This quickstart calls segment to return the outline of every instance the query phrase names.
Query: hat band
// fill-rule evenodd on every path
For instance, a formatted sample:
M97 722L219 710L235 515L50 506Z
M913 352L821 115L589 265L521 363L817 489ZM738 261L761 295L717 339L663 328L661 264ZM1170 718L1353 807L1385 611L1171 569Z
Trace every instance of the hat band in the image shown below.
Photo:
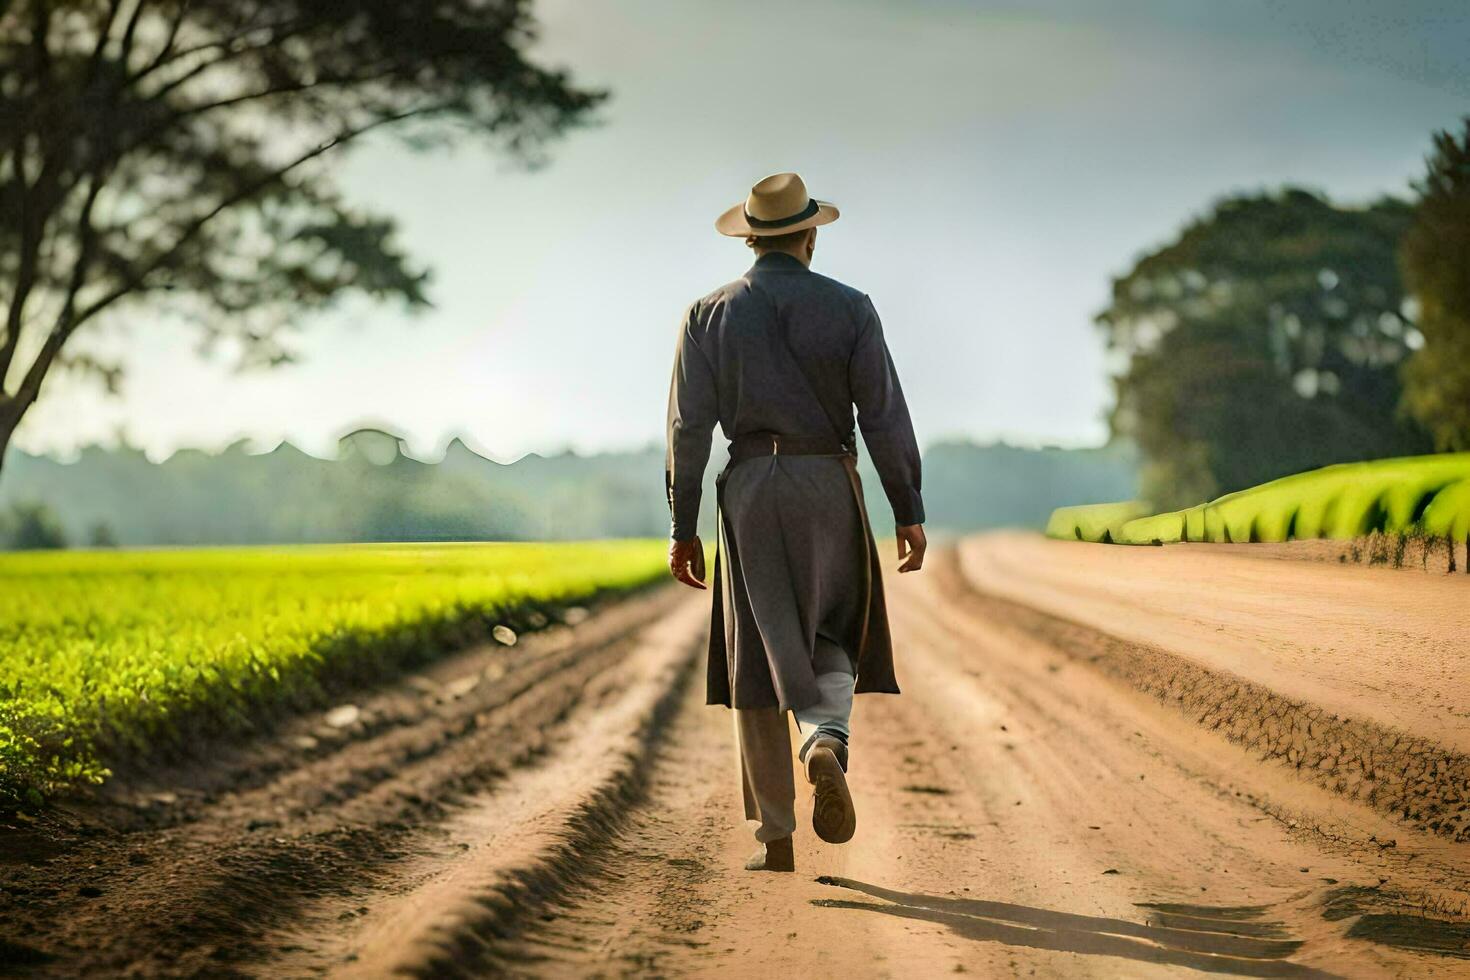
M771 229L794 224L816 215L820 211L819 203L814 199L809 199L809 203L802 211L787 217L771 220L764 220L753 217L748 210L744 211L745 220L752 228Z

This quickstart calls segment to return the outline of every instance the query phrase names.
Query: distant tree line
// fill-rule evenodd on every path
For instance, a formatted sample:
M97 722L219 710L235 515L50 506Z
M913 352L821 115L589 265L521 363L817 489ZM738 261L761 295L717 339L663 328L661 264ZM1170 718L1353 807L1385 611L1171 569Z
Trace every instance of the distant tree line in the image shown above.
M335 459L319 459L285 444L268 453L250 453L240 444L214 454L187 449L158 464L135 448L88 448L70 463L13 451L0 492L0 548L87 547L366 541L492 540L662 536L668 532L668 512L659 488L663 455L658 449L591 455L529 456L507 465L479 456L456 439L437 463L405 456L400 438L367 428L344 436ZM1040 527L1056 505L1132 497L1137 489L1137 456L1125 446L1083 450L947 442L932 446L925 452L925 493L932 527L960 531L1000 526ZM867 457L860 462L873 522L881 528L893 520ZM707 488L703 526L713 526L713 491Z
M1344 207L1304 188L1229 197L1113 281L1111 303L1096 319L1119 366L1114 375L1115 402L1109 419L1113 434L1135 442L1143 455L1142 493L1162 508L1184 506L1302 470L1337 462L1470 448L1470 123L1467 118L1463 134L1438 133L1414 202L1385 198L1363 207Z
M43 550L64 548L68 546L68 537L56 514L44 504L35 500L15 504L7 510L0 512L0 548L8 550Z
M59 515L47 504L34 500L16 502L7 509L0 509L0 550L26 551L63 549L72 546L73 542ZM115 548L118 544L116 534L109 523L103 521L93 523L88 527L84 542L90 548Z

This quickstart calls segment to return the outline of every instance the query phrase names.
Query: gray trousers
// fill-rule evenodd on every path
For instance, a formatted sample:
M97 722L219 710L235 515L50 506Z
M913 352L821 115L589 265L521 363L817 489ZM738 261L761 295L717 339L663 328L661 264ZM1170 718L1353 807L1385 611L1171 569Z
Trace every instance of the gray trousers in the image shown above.
M755 838L762 843L791 836L796 829L795 788L789 727L785 712L775 707L734 710L736 737L740 758L745 819L758 822ZM810 729L808 745L820 730L839 734L844 742L850 734L849 723L855 678L851 661L841 648L819 636L813 664L821 699L816 705L793 712L800 730Z

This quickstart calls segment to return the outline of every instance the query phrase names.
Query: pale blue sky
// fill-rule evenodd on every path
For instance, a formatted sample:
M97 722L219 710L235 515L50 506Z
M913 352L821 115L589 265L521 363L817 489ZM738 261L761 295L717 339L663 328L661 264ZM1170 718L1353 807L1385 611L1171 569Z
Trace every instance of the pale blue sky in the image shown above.
M1108 279L1224 192L1298 182L1350 201L1407 191L1435 130L1470 112L1470 6L1462 2L1323 0L961 2L957 0L742 0L558 0L541 3L543 56L614 92L598 127L571 133L540 173L514 171L478 149L417 156L389 140L362 147L339 162L347 193L397 216L408 251L434 268L433 310L409 319L396 308L354 303L314 323L300 341L301 365L247 377L195 358L189 334L165 324L135 324L103 342L132 352L124 394L113 399L62 379L52 384L17 436L23 449L64 451L123 431L158 458L180 445L218 447L245 435L268 447L282 438L324 454L337 434L359 422L391 423L427 458L457 433L496 455L632 447L660 438L670 358L679 315L688 302L749 266L744 244L714 234L712 220L764 173L795 168L844 215L820 234L816 268L868 291L880 309L923 442L949 436L1087 445L1102 442L1108 397L1103 350L1090 319L1106 300Z

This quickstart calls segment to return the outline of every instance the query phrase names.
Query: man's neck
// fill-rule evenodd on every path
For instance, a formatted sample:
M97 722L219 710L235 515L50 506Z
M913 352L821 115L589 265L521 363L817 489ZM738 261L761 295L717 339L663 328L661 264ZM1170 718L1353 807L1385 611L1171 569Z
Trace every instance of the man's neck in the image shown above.
M799 252L783 249L768 249L757 252L757 260L774 255L780 255L787 256L799 262L805 267L810 268L810 256L803 251Z

